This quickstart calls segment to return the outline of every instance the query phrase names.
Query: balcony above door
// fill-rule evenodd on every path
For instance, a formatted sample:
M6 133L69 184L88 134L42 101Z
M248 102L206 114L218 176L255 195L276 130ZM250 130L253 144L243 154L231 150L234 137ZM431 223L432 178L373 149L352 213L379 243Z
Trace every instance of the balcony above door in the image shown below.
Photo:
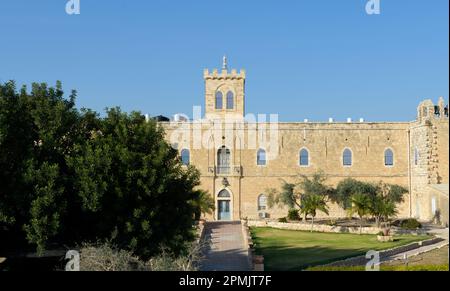
M222 167L215 166L213 167L208 167L208 176L223 177L242 177L242 166L236 166Z

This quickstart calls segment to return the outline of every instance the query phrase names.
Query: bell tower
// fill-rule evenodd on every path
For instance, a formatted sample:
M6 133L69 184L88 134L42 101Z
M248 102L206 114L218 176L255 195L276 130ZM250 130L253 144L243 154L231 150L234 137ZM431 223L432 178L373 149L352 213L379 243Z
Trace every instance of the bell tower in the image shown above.
M245 112L245 81L246 75L245 70L242 70L238 73L236 69L228 70L228 60L224 55L223 62L221 71L215 69L211 72L207 69L204 70L205 89L205 114L206 119L243 119Z

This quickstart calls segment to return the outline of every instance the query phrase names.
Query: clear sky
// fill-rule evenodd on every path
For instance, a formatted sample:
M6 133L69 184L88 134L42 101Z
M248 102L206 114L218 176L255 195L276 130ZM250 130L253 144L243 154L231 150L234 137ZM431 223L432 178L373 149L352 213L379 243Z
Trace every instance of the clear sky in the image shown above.
M223 54L228 56L230 68L247 69L246 111L253 113L278 113L281 121L301 121L306 118L315 121L325 121L330 117L340 120L363 117L370 121L409 121L415 118L417 104L423 99L443 97L448 101L449 91L449 75L448 0L381 0L381 15L367 15L365 11L366 0L231 0L223 1L199 0L81 0L81 14L69 16L65 11L66 0L0 0L0 82L15 79L19 85L37 81L53 84L60 79L67 93L73 88L79 91L78 106L92 108L100 112L106 107L121 106L125 111L137 110L154 115L170 115L181 112L192 115L192 106L204 104L203 69L220 67Z

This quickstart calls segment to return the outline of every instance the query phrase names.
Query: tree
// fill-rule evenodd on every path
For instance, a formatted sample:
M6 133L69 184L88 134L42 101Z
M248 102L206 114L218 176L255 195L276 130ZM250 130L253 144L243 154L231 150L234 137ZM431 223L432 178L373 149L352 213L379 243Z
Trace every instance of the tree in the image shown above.
M279 192L275 189L268 189L266 193L269 193L268 206L271 208L277 205L285 205L292 209L297 207L301 210L306 222L307 215L310 215L309 211L302 211L306 201L317 203L317 197L320 197L325 204L335 195L335 190L326 184L326 175L321 171L318 172L313 174L311 178L307 176L303 175L300 176L300 180L296 183L288 183L283 180L281 190ZM310 199L308 197L310 196L317 196Z
M348 178L339 183L336 189L336 194L333 200L345 209L349 209L352 213L352 206L354 195L363 195L367 197L365 203L368 208L366 215L371 215L375 220L378 227L380 227L382 220L386 221L397 214L397 205L403 201L404 194L408 192L408 190L402 186L399 185L387 184L383 182L375 183L369 183L355 180L355 179Z
M289 207L289 209L293 209L297 206L298 207L302 207L300 202L301 198L301 194L295 192L295 188L296 184L288 183L282 179L281 191L279 192L275 189L267 189L268 197L268 204L269 208L273 208L276 205L285 205Z
M352 197L356 194L364 194L370 197L371 199L377 195L378 187L372 183L368 183L356 180L352 178L348 178L338 183L334 196L332 196L332 201L340 205L343 209L347 209L351 208L352 204Z
M327 211L323 211L323 209L327 208L327 203L332 200L335 195L335 189L327 185L326 184L326 176L323 171L319 171L314 173L311 179L304 175L301 176L301 179L298 185L303 194L302 199L301 211L305 207L305 203L312 203L309 207L313 206L317 208L328 214L328 209ZM309 211L302 211L305 216L305 222ZM326 208L322 208L322 204L324 204ZM313 221L315 216L315 209L314 214Z
M77 154L67 160L73 172L77 194L82 211L82 218L85 223L91 225L94 232L83 231L82 237L94 239L98 237L110 239L116 245L123 249L130 250L145 259L157 253L162 245L172 251L178 253L184 249L184 244L194 238L193 227L195 215L199 210L200 192L194 190L199 184L199 172L193 167L184 168L176 151L165 141L163 129L155 122L146 122L144 117L138 112L124 113L118 108L107 110L107 115L102 121L100 127L92 137L76 148Z
M354 216L352 215L357 214L360 220L360 235L362 232L363 218L370 213L371 207L371 201L369 197L365 194L361 193L357 193L352 196L351 200L352 206L348 209L349 215L350 216Z
M193 200L193 204L196 209L195 216L195 220L200 220L201 216L201 215L212 214L215 209L215 202L212 196L206 191L201 190L197 190L195 193L195 199Z
M371 205L371 215L375 218L377 226L380 227L382 219L386 224L389 218L394 216L398 213L397 209L397 205L403 201L404 194L408 192L408 190L402 186L396 185L387 184L380 181L376 186L376 196L372 198Z
M37 245L38 250L42 251L50 240L63 230L61 219L67 211L66 197L63 193L70 183L71 178L67 173L68 169L65 163L65 156L69 154L78 133L75 129L79 115L74 106L74 99L77 92L73 92L68 101L64 99L60 81L55 88L49 88L45 83L41 84L33 83L30 95L24 86L20 92L16 92L15 83L12 81L0 86L0 182L2 186L0 190L0 223L5 224L13 240L20 244L27 238L29 242Z
M375 218L376 220L377 227L381 227L381 222L383 219L386 224L389 219L389 218L394 216L398 213L396 203L389 200L383 197L377 196L372 202L370 212Z
M73 245L88 241L106 240L145 259L160 251L162 245L176 254L184 251L187 242L196 237L193 230L194 216L199 211L206 211L203 194L195 190L199 185L199 173L194 167L184 168L176 152L165 140L164 130L155 122L147 122L140 112L124 113L118 108L108 109L106 117L100 118L98 114L88 109L77 110L75 106L76 91L72 92L69 99L64 99L61 83L57 81L56 88L50 88L45 84L33 84L29 94L25 87L18 93L14 82L0 85L0 227L6 227L8 234L35 246L41 254L51 242L60 245Z
M312 219L311 226L311 231L313 231L314 224L314 220L316 216L318 210L328 215L329 214L328 209L327 203L324 197L324 196L319 195L315 194L310 194L306 196L305 196L303 200L301 212L305 214L305 218L307 215L311 215Z

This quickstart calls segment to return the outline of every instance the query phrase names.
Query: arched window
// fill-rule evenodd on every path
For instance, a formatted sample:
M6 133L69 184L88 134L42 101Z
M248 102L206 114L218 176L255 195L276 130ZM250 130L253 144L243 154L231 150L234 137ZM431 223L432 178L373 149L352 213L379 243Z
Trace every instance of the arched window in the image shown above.
M414 152L414 165L416 165L416 167L419 163L420 155L419 151L417 147L415 147Z
M221 174L229 174L230 170L230 159L231 153L229 149L227 147L223 146L218 151L217 157L218 173Z
M220 191L218 195L218 198L231 198L231 196L229 192L225 189L224 189Z
M343 166L352 166L352 151L349 149L345 149L343 153Z
M385 152L384 158L385 160L385 166L393 166L394 164L394 154L392 150L391 149L387 149Z
M190 164L190 151L187 149L183 149L181 152L181 159L183 164L187 166L188 165Z
M258 211L265 211L267 208L267 196L265 194L261 194L260 196L259 194L258 201Z
M300 157L299 162L300 166L309 166L309 153L307 149L302 149L300 152Z
M215 99L215 107L218 111L219 110L223 109L223 96L222 92L218 91L216 94Z
M227 110L231 110L234 109L234 96L233 92L229 91L227 94L226 102L226 106Z
M260 166L265 166L266 164L266 151L262 149L259 149L257 153L257 165Z

